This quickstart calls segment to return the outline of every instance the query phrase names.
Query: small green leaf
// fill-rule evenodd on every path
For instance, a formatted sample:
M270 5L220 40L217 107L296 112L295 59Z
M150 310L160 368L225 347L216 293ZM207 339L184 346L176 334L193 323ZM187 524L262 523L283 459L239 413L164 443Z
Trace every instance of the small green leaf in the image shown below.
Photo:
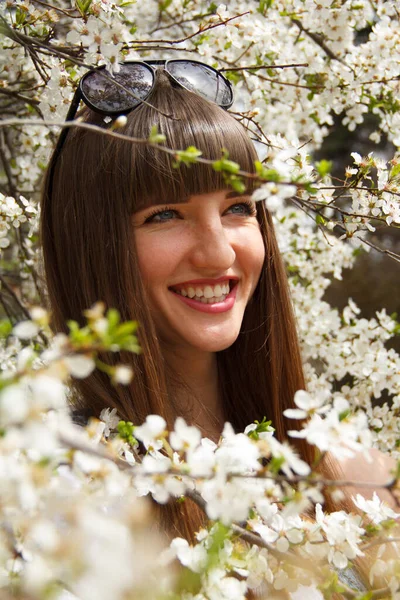
M84 17L87 13L89 9L92 2L92 0L75 0L75 2L76 6L82 17Z
M175 152L175 160L172 166L177 169L181 163L188 165L192 164L197 162L197 158L202 155L202 151L198 150L195 146L190 146L185 150Z
M158 132L158 129L157 125L152 125L149 137L149 141L152 143L158 144L166 141L166 137L165 135Z
M258 5L257 12L258 12L264 16L265 16L268 9L272 7L273 1L274 0L260 0L259 3L259 7Z
M400 163L393 165L392 169L390 170L389 179L391 179L391 180L398 176L400 173Z
M165 0L161 2L159 2L159 8L160 12L163 12L171 5L172 1L173 0Z
M234 175L228 175L225 173L223 173L224 179L228 185L230 185L234 190L240 194L244 194L246 190L246 186L242 178L238 176Z
M281 467L285 462L285 458L283 457L273 457L270 461L268 465L269 469L270 467L271 472L276 474L279 473Z
M324 177L330 173L332 168L332 161L326 160L324 159L316 163L315 166L318 173L321 177Z
M114 308L110 308L107 312L106 317L108 321L109 327L109 333L112 333L113 331L119 323L120 321L120 316L118 310Z
M13 326L9 319L4 319L0 320L0 338L6 338L11 332L13 328Z
M344 420L351 414L351 410L348 409L341 412L338 417L340 422Z
M128 422L120 420L117 426L117 429L119 437L133 446L137 444L137 440L134 437L134 433L135 427L132 422L128 421Z
M223 156L221 159L213 162L212 165L215 171L220 172L225 172L235 174L240 170L240 165L233 161L229 160L229 153L224 147L222 150Z
M324 225L326 224L326 220L325 219L322 215L318 214L316 216L316 224L319 225Z

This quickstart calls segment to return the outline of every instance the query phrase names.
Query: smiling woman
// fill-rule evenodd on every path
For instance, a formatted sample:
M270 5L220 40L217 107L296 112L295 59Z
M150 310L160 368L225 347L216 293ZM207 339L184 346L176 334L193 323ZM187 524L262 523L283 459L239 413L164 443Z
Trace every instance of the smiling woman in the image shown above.
M171 156L152 147L76 129L70 131L62 148L55 153L46 179L41 212L41 233L48 293L55 331L65 331L68 318L82 322L82 311L100 299L119 310L122 320L138 320L142 355L112 354L100 358L111 364L123 362L132 364L135 376L130 385L113 387L105 374L97 370L89 378L75 381L75 405L88 415L98 416L104 407L115 407L120 417L140 424L149 413L163 415L170 428L178 415L201 428L203 433L216 441L226 419L240 432L253 420L271 419L279 439L285 439L287 425L281 413L292 406L294 393L305 385L285 270L276 243L272 221L263 203L254 204L250 195L241 196L228 190L221 174L201 163L175 170ZM155 84L146 100L128 114L123 134L147 139L154 124L166 136L167 146L180 150L195 145L207 159L220 159L222 147L246 171L254 172L255 149L244 128L220 106L183 87L162 70L157 72ZM191 538L203 520L196 507L189 502L170 504L161 511L161 518L166 529ZM85 107L81 115L86 121L107 128L102 115ZM312 462L311 446L298 439L298 449L303 459ZM325 473L332 476L329 466L325 465Z

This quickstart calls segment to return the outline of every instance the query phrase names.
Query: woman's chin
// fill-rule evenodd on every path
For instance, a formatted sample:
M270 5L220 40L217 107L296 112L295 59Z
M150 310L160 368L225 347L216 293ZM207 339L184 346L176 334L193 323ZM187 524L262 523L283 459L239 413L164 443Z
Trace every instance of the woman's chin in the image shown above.
M228 335L230 336L218 337L214 338L209 337L193 339L190 344L194 348L196 348L204 352L219 352L225 350L234 344L238 336L239 335Z

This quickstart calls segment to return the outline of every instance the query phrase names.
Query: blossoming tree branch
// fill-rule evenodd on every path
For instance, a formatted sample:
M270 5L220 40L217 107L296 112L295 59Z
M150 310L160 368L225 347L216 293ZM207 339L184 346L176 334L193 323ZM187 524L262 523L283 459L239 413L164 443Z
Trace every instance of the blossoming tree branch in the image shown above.
M341 312L323 300L332 279L341 279L343 269L352 268L360 251L378 251L399 262L397 253L372 241L369 234L380 228L400 227L400 174L399 61L400 27L396 1L267 0L221 4L190 0L136 2L123 0L6 0L0 4L0 109L0 243L1 363L0 396L0 587L4 597L45 599L242 598L261 586L267 598L387 598L400 598L399 519L400 358L386 343L400 332L397 317L378 307L374 318L365 319L351 298ZM145 60L155 56L197 58L221 70L235 87L234 116L248 129L260 155L253 174L247 173L225 153L207 161L196 148L168 148L156 128L146 140L131 139L132 144L149 144L172 155L178 170L200 161L224 173L227 184L241 193L252 178L256 183L253 199L264 202L272 214L291 284L307 378L307 390L296 393L295 408L286 411L290 439L303 438L317 450L315 465L302 462L291 443L276 440L273 423L263 419L236 434L227 422L217 443L202 438L199 430L178 417L171 432L162 417L150 414L144 423L128 423L107 407L84 427L73 425L68 407L68 382L101 369L117 387L129 384L135 375L125 363L112 367L99 359L102 352L140 353L134 321L122 323L117 310L106 310L101 300L85 312L86 326L70 321L68 334L52 335L44 300L38 241L38 203L43 173L78 82L86 70L104 63L111 75L123 60ZM352 160L341 179L332 176L329 160L312 160L336 118L352 132L372 115L375 129L370 136L372 144L387 138L396 151L387 162L375 152L363 157L349 148ZM193 544L176 537L168 547L154 526L150 496L161 505L172 499L195 502L209 520ZM385 482L322 478L317 467L328 451L341 462L359 453L369 461L373 448L392 458L393 467ZM342 574L367 559L363 590ZM353 507L330 512L324 504L327 497L336 502L350 489ZM121 117L108 129L97 128L98 135L120 136ZM69 127L94 127L76 120Z

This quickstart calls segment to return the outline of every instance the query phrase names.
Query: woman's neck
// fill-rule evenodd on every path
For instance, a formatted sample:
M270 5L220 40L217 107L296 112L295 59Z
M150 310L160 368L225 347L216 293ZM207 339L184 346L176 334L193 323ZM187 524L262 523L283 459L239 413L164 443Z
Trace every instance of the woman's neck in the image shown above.
M188 422L199 427L203 435L217 441L221 433L224 422L223 406L219 383L216 353L191 351L179 352L169 350L163 352L169 366L176 375L179 381L173 382L171 386L174 399L180 415L184 417Z

